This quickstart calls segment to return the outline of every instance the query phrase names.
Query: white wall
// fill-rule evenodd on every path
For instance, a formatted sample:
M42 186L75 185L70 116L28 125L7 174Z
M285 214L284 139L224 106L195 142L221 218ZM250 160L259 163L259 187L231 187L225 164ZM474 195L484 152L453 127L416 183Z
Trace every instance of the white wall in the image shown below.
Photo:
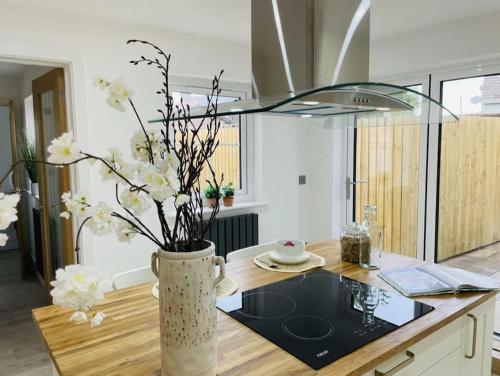
M375 79L382 79L386 77L404 77L408 75L427 73L433 70L445 68L456 65L472 65L481 60L497 59L500 63L500 21L500 11L439 24L415 31L398 34L379 40L372 40L370 47L370 78ZM376 27L376 22L389 22L382 15L374 11L371 21L372 27Z
M268 209L259 216L259 239L261 243L272 241L283 238L308 238L308 217L307 206L309 198L308 191L309 185L298 185L299 175L308 174L308 157L307 126L297 118L288 118L266 115L255 116L255 126L259 128L258 132L262 135L256 139L263 143L257 146L258 152L255 154L261 157L262 184L261 198L269 204Z
M345 212L344 183L345 166L345 149L346 135L345 130L324 128L310 119L261 115L256 122L257 132L263 134L255 139L262 140L262 145L257 145L256 155L262 155L262 161L257 160L263 173L262 180L263 190L261 194L262 199L269 203L268 210L260 215L259 224L260 242L267 242L283 238L300 238L309 242L337 238L344 224ZM306 185L298 185L299 175L306 175Z
M105 95L93 86L92 81L96 74L111 78L122 77L135 89L134 99L139 110L146 120L154 116L159 100L154 93L160 86L158 76L150 73L146 67L139 68L131 66L128 61L143 54L154 52L139 46L125 46L125 40L132 38L142 38L156 43L172 54L172 73L177 74L210 78L224 67L226 80L250 82L250 47L246 44L209 38L116 22L59 14L54 10L45 12L39 9L34 10L13 5L5 5L0 15L0 54L15 57L26 57L41 56L48 61L69 62L69 78L76 89L66 94L74 100L75 106L70 113L70 122L82 147L96 153L104 153L109 146L120 145L127 149L129 137L138 127L131 112L119 113L105 104ZM117 242L114 236L94 237L86 232L82 243L84 262L94 264L111 273L149 263L149 256L154 247L147 242L139 240L130 245ZM109 199L113 193L113 186L101 183L97 168L78 167L77 181L80 187L89 194L94 201ZM152 213L150 222L156 222Z

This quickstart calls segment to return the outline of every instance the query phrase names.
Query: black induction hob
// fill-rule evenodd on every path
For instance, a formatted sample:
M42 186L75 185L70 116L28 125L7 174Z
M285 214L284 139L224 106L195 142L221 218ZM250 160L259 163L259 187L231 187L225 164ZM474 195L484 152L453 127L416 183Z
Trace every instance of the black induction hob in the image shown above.
M218 299L217 307L316 370L325 366L367 344L430 312L433 307L404 297L400 295L359 282L325 270L318 270L251 290Z

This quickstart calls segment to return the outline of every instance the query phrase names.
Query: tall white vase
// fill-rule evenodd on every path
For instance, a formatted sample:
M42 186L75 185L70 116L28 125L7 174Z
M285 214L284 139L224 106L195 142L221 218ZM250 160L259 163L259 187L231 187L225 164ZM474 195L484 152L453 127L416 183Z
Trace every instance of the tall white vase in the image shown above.
M208 248L194 252L169 252L160 250L152 255L152 270L159 279L159 292L161 347L161 376L213 376L217 375L216 286L225 276L225 266L223 257L215 256L215 247L213 243L207 241ZM216 277L216 264L220 265L220 274Z

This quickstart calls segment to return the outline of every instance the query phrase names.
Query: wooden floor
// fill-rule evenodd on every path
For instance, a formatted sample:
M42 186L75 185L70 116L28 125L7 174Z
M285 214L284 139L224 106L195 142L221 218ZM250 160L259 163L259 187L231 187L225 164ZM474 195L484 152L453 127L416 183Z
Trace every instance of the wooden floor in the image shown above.
M47 376L52 375L52 363L32 319L31 309L44 305L43 288L34 276L24 281L20 280L19 265L17 251L0 251L0 376Z

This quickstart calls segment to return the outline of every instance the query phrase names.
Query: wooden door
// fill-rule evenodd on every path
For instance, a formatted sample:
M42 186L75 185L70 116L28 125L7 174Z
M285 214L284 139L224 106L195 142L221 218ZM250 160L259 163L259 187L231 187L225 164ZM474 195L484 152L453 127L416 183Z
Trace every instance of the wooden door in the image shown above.
M61 168L40 164L40 180L39 184L40 196L40 215L42 239L42 250L44 265L44 273L47 301L51 302L50 291L50 281L54 279L56 269L74 263L73 233L71 221L63 220L60 216L61 194L70 190L70 174L69 167ZM52 140L68 130L66 117L65 94L64 72L62 68L56 68L33 81L33 100L38 156L44 160L48 159L46 149Z
M18 219L15 224L19 255L20 265L20 270L21 278L25 280L27 273L26 257L23 239L23 230L22 226L23 220L23 212L21 209L21 203L19 203L18 214L17 213ZM17 142L17 133L14 101L10 100L9 103L9 113L10 135L12 157L11 161L13 165L18 161ZM19 194L22 195L20 184L19 168L15 168L13 171L12 180L14 190Z

